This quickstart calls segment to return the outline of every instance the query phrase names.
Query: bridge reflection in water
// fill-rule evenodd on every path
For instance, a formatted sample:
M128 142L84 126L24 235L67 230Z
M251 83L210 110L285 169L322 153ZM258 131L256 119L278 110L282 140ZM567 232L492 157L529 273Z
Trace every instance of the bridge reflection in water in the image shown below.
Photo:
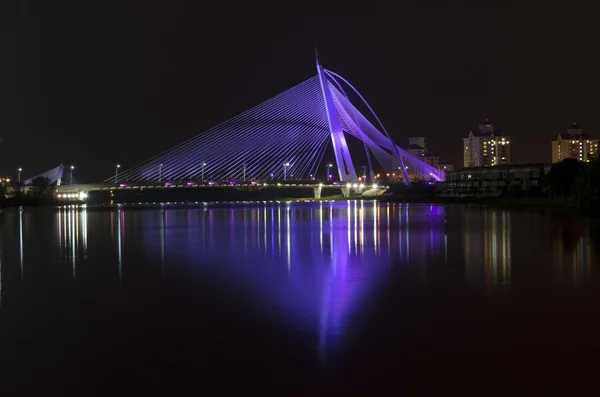
M589 224L570 223L536 214L514 213L501 210L430 205L400 205L361 201L306 203L243 203L226 206L210 205L182 208L164 205L142 210L129 210L125 207L97 210L68 205L55 211L37 209L7 210L2 214L5 221L0 234L0 299L15 290L14 285L33 279L42 284L59 283L58 278L67 278L79 288L126 289L145 280L155 280L159 289L163 279L184 276L188 281L211 279L225 291L235 289L287 322L318 335L318 346L324 361L328 350L337 347L357 324L359 314L368 309L372 297L384 286L392 271L397 272L414 288L430 286L434 279L455 284L455 274L462 274L465 284L490 293L510 293L516 278L525 276L531 263L547 261L553 265L547 269L536 268L540 280L545 279L540 272L553 272L555 281L575 287L585 287L592 273L590 266L597 254L591 249ZM49 241L45 223L56 225L54 242ZM54 276L41 279L49 271L56 272ZM525 285L533 279L523 278Z

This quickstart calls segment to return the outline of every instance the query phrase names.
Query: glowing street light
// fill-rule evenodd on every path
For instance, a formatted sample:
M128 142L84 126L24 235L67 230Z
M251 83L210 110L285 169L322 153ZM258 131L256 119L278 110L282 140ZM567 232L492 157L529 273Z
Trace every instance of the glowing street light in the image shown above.
M332 176L331 173L331 169L333 165L330 162L327 166L328 170L327 171L328 181L331 181Z
M18 182L21 182L21 176L22 168L18 168Z
M73 182L73 171L75 167L73 166L75 165L71 165L70 168L70 183L72 186Z
M115 183L119 182L118 181L118 171L120 167L120 164L117 164L115 167Z
M202 182L203 184L205 180L204 177L206 163L203 163L202 166Z
M289 164L291 163L287 162L283 164L284 178L284 182L287 178L287 168L291 165Z

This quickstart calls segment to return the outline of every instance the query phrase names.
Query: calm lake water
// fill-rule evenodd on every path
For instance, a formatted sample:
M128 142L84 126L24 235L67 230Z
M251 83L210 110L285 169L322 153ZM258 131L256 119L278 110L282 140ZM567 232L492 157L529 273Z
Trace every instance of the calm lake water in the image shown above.
M570 393L594 384L600 345L599 297L600 229L590 220L462 205L407 205L351 201L347 202L250 203L188 207L156 206L143 209L44 208L6 209L0 215L0 363L0 389L3 395L63 394L84 395L200 394L207 385L219 384L218 393L270 391L286 394L371 391L380 387L415 396L430 392L545 394L563 389Z

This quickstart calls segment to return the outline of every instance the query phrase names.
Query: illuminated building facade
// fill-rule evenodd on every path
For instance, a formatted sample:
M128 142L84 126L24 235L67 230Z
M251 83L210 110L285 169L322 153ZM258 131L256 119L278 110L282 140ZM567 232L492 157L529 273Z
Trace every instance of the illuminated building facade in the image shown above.
M503 132L495 128L493 124L486 118L484 123L479 125L477 130L470 130L468 138L463 138L464 154L464 167L486 167L510 164L510 137Z
M576 159L582 162L588 162L598 157L598 139L584 132L576 122L572 122L574 123L564 132L558 135L557 139L552 142L552 162L555 163L563 161L564 159L571 158Z

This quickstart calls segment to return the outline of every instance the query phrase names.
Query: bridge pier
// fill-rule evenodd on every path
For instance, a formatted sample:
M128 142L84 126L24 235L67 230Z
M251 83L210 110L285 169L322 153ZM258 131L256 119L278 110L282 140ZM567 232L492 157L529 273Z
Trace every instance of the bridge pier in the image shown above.
M351 189L349 185L345 185L347 186L343 186L341 190L342 190L342 194L344 198L348 198L350 195L350 189Z
M318 186L313 188L314 193L314 197L315 199L319 199L321 198L322 186Z

